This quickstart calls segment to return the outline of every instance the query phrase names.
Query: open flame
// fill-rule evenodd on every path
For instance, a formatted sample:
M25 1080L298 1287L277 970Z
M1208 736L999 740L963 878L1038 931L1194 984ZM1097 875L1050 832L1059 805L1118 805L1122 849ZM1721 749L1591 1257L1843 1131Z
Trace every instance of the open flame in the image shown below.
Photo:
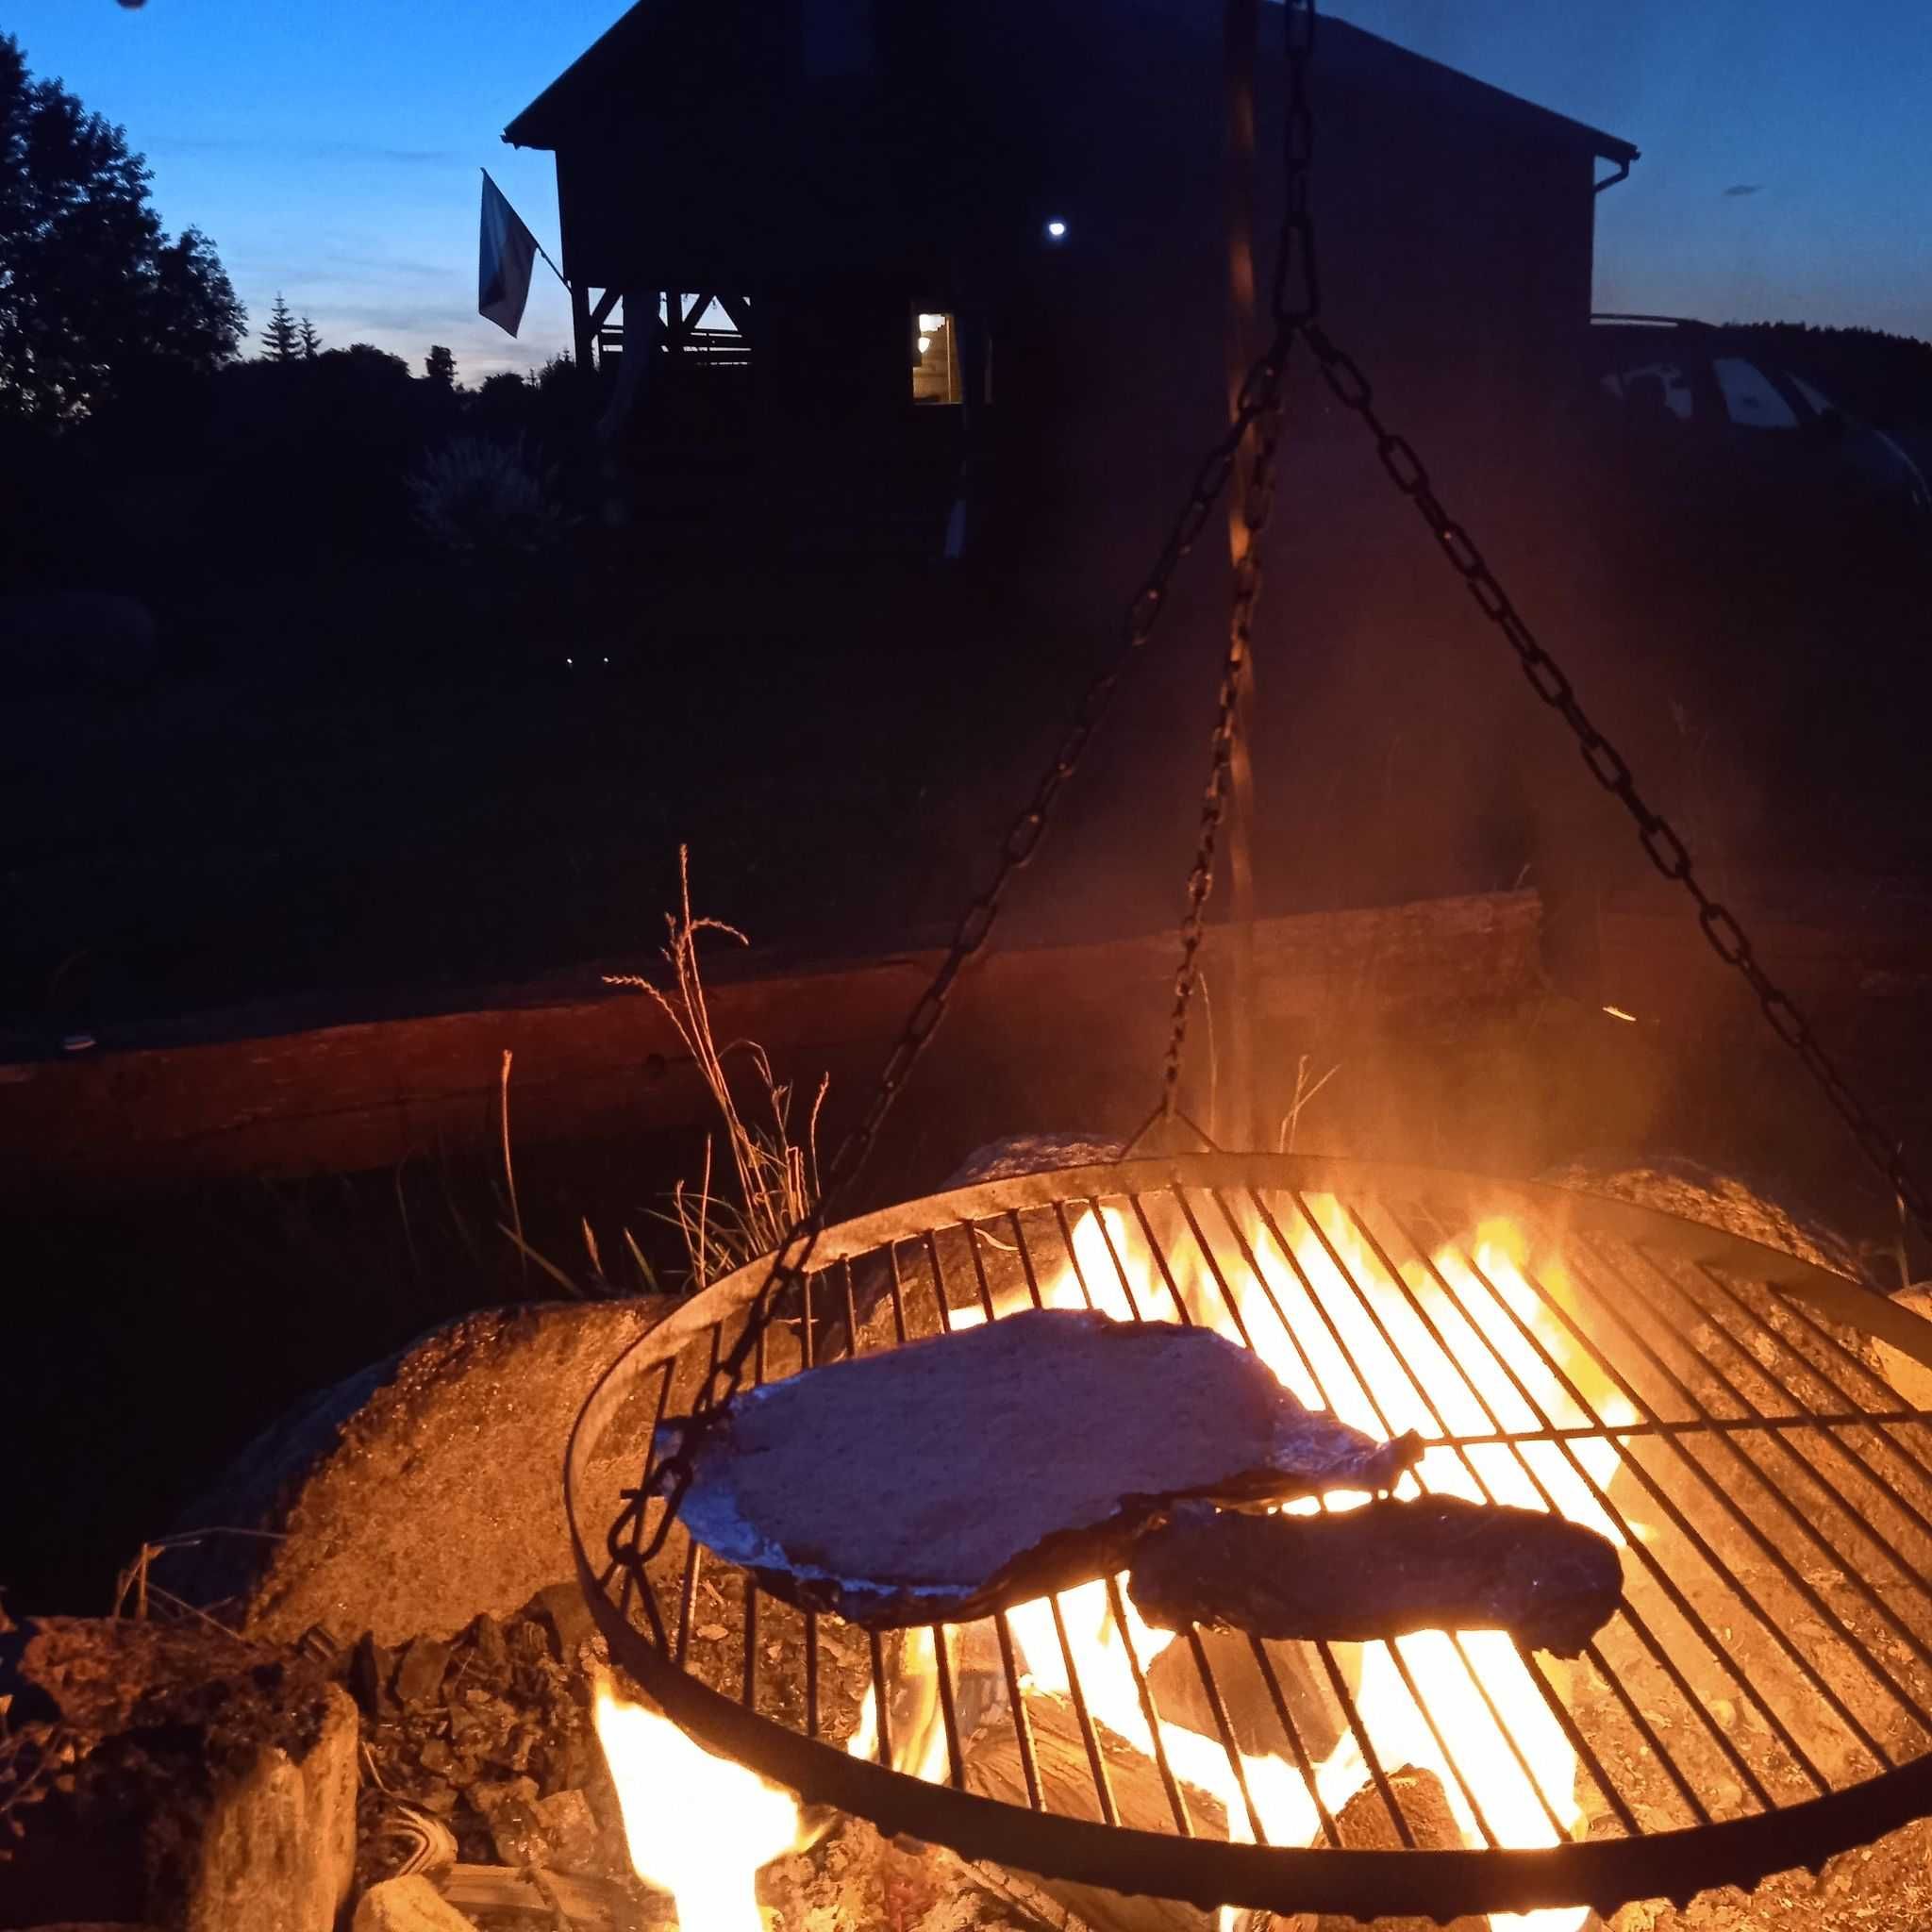
M1248 1343L1298 1398L1382 1439L1413 1428L1432 1445L1398 1488L1553 1510L1622 1542L1601 1503L1620 1458L1607 1433L1637 1416L1547 1307L1574 1305L1560 1271L1544 1271L1537 1292L1525 1279L1526 1242L1509 1221L1485 1222L1471 1243L1398 1262L1330 1196L1311 1196L1305 1220L1230 1212L1217 1232L1176 1199L1158 1210L1173 1225L1141 1224L1109 1205L1084 1213L1074 1226L1071 1263L1038 1288L1047 1307L1094 1307L1119 1320L1173 1318L1176 1298L1189 1318ZM1576 1759L1547 1698L1504 1632L1429 1632L1360 1646L1355 1702L1369 1746L1385 1772L1409 1764L1436 1774L1465 1845L1530 1848L1554 1844L1577 1830ZM798 1843L798 1805L751 1772L702 1749L665 1719L598 1686L595 1724L619 1790L632 1861L645 1881L675 1894L682 1932L758 1932L756 1872ZM1008 1612L1027 1692L1083 1696L1093 1717L1140 1753L1158 1755L1140 1680L1176 1637L1145 1624L1124 1591L1098 1581L1042 1598ZM1221 1740L1160 1719L1158 1747L1177 1778L1221 1801L1232 1840L1305 1846L1322 1836L1316 1795L1332 1818L1370 1778L1353 1730L1314 1768L1313 1788L1286 1756L1239 1756L1240 1778ZM911 1631L898 1663L902 1693L931 1703L936 1669L932 1632ZM1493 1932L1578 1932L1587 1907L1492 1915ZM944 1740L929 1724L903 1770L933 1781L949 1774ZM847 1750L868 1758L877 1751L877 1715L870 1690ZM1447 1443L1552 1427L1567 1432L1561 1441ZM1291 1504L1292 1510L1357 1507L1364 1497ZM994 1298L996 1315L1031 1304L1030 1291ZM948 1311L955 1329L987 1319L970 1307ZM1568 1688L1563 1665L1542 1664L1557 1695Z
M1427 1441L1542 1428L1601 1430L1635 1421L1635 1411L1570 1337L1523 1274L1527 1246L1513 1222L1483 1223L1467 1256L1455 1244L1399 1264L1330 1196L1310 1196L1306 1224L1243 1214L1218 1231L1174 1204L1170 1224L1144 1229L1110 1205L1084 1214L1074 1228L1072 1263L1040 1290L1048 1307L1094 1307L1118 1319L1172 1317L1176 1296L1189 1319L1247 1342L1297 1398L1381 1439L1413 1428ZM1355 1700L1371 1747L1386 1771L1410 1764L1437 1775L1465 1844L1533 1849L1573 1835L1581 1818L1574 1752L1510 1639L1502 1631L1430 1632L1362 1646ZM1009 1623L1033 1685L1048 1693L1069 1691L1068 1656L1093 1716L1149 1756L1154 1746L1126 1645L1144 1673L1175 1637L1144 1624L1123 1591L1117 1616L1104 1582L1060 1593L1064 1651L1046 1599L1013 1609ZM1555 1511L1623 1542L1595 1491L1607 1489L1620 1458L1605 1433L1551 1441L1429 1448L1396 1493L1429 1491ZM1233 1840L1253 1840L1249 1803L1268 1842L1302 1846L1318 1839L1319 1816L1306 1779L1283 1756L1241 1757L1239 1782L1221 1740L1163 1720L1158 1740L1175 1776L1222 1801ZM1345 1733L1313 1780L1332 1816L1370 1775L1356 1737ZM1577 1932L1587 1907L1491 1915L1495 1932ZM1554 1270L1541 1277L1544 1291L1567 1305L1569 1284ZM952 1310L954 1327L983 1322L983 1309ZM1016 1292L999 1315L1025 1307L1031 1296ZM1366 1499L1336 1497L1326 1507L1350 1507ZM1565 1668L1544 1664L1559 1691Z
M759 1867L793 1849L798 1837L800 1808L794 1796L735 1762L706 1751L663 1715L618 1697L607 1679L596 1684L592 1717L615 1785L632 1864L644 1882L675 1897L680 1932L764 1932L754 1890Z

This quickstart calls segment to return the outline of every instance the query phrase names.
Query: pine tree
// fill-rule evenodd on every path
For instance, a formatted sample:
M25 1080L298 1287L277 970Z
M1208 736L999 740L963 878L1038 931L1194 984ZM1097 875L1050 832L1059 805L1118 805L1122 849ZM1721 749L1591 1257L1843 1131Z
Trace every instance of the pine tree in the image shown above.
M453 352L445 345L432 345L425 360L425 373L429 380L447 388L455 388L457 372Z
M274 303L270 318L262 331L265 353L268 358L279 363L288 363L299 358L301 344L295 319L279 291Z
M321 351L322 345L320 335L309 318L305 315L299 319L298 333L301 354L304 359L312 361Z

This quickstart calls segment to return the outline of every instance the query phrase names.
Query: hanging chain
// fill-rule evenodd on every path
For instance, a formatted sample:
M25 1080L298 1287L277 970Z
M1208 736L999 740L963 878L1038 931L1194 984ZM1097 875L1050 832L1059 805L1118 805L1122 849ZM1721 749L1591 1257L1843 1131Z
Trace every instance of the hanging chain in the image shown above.
M1288 81L1284 225L1274 293L1278 349L1285 336L1305 340L1334 396L1361 421L1392 484L1411 503L1480 608L1508 642L1537 695L1570 725L1591 774L1629 812L1644 853L1663 877L1681 883L1696 908L1700 930L1720 959L1736 970L1753 992L1771 1029L1797 1057L1850 1130L1863 1154L1927 1237L1932 1240L1932 1195L1905 1165L1903 1146L1860 1100L1798 1006L1769 975L1735 915L1706 890L1681 835L1640 793L1629 764L1586 713L1567 675L1531 631L1466 528L1442 506L1418 451L1379 416L1368 376L1323 328L1308 180L1314 136L1308 77L1315 17L1313 0L1289 0L1285 9ZM1223 819L1240 672L1246 659L1259 575L1253 541L1260 525L1250 514L1250 548L1237 575L1234 618L1213 738L1199 846L1189 884L1170 1043L1164 1069L1163 1115L1173 1114L1220 823ZM1260 522L1265 524L1279 425L1277 386L1271 440L1256 455L1256 475L1263 480Z
M1284 377L1294 338L1320 310L1308 184L1314 135L1307 83L1315 18L1312 0L1288 0L1284 22L1288 80L1285 152L1284 213L1273 291L1274 341L1246 375L1235 418L1253 417L1255 443L1242 509L1246 543L1233 572L1229 641L1223 665L1195 858L1188 879L1159 1110L1161 1120L1175 1119L1181 1071L1220 835L1228 804L1234 751L1262 579L1259 545L1273 508L1281 430Z
M1932 1196L1905 1165L1902 1146L1863 1104L1792 999L1772 980L1735 915L1708 892L1695 872L1691 854L1676 830L1639 791L1629 763L1585 712L1569 676L1531 631L1464 525L1452 516L1435 492L1428 471L1410 441L1389 428L1374 406L1372 385L1359 365L1329 338L1311 315L1300 328L1335 398L1361 421L1393 486L1410 502L1475 602L1513 650L1534 691L1569 724L1591 776L1624 806L1637 828L1641 848L1662 877L1681 884L1696 907L1699 928L1718 957L1745 980L1774 1034L1793 1051L1853 1134L1861 1151L1924 1232L1932 1240Z

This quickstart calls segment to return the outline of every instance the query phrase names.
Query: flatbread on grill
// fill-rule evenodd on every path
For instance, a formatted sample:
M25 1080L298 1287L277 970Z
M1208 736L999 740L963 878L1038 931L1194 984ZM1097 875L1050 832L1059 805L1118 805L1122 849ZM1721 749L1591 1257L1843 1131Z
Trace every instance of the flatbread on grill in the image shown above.
M1139 1532L1181 1498L1256 1504L1337 1489L1387 1490L1421 1452L1414 1436L1381 1443L1296 1401L1253 1353L1197 1326L1113 1322L1094 1312L1033 1309L958 1333L823 1366L735 1396L693 1437L691 1479L680 1518L694 1539L788 1601L876 1628L968 1618L1120 1568ZM668 1454L685 1438L684 1425L671 1423L659 1441Z
M1230 1627L1261 1638L1367 1641L1432 1629L1509 1631L1530 1647L1574 1657L1618 1607L1624 1584L1619 1550L1597 1532L1551 1513L1426 1494L1413 1501L1383 1501L1330 1514L1250 1516L1187 1505L1139 1541L1133 1555L1127 1593L1150 1625L1174 1630L1193 1623Z

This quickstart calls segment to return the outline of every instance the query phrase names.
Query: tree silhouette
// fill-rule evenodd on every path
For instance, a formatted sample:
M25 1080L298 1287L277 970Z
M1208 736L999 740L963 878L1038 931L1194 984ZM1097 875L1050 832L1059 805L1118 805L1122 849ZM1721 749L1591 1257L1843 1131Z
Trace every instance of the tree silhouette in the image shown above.
M286 363L297 360L301 354L301 340L296 321L279 291L275 299L270 317L262 331L265 356L274 362Z
M446 345L432 345L425 358L425 374L429 380L446 388L455 388L457 375L456 361L452 351Z
M302 358L307 360L313 361L322 349L321 338L310 319L305 315L299 318L298 330Z
M159 364L206 371L234 357L246 317L208 240L192 227L170 241L148 201L149 172L143 159L128 151L124 135L56 82L34 80L17 40L0 34L0 415L55 423L85 417Z

